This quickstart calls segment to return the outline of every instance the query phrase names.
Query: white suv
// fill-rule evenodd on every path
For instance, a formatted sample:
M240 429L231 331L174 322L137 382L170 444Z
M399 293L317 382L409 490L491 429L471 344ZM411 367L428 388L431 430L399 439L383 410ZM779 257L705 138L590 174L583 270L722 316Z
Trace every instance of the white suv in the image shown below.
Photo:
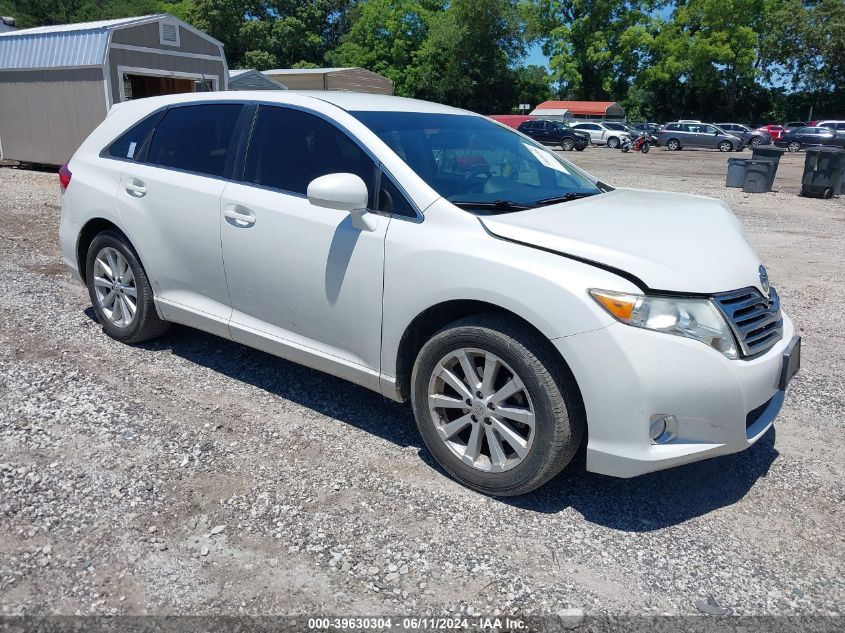
M602 123L588 122L570 125L573 129L588 132L590 136L592 145L606 145L610 148L618 148L624 138L631 138L630 134L624 130L620 130Z
M132 344L163 334L170 322L183 323L353 381L398 401L411 401L422 438L440 464L462 483L489 494L512 495L535 489L564 468L585 440L587 470L626 477L745 449L765 434L781 407L787 382L798 369L800 342L738 220L724 203L704 197L611 188L527 137L482 116L426 102L383 96L328 92L290 93L209 93L142 99L117 106L59 173L64 193L60 237L62 252L72 275L87 285L97 317L107 335Z

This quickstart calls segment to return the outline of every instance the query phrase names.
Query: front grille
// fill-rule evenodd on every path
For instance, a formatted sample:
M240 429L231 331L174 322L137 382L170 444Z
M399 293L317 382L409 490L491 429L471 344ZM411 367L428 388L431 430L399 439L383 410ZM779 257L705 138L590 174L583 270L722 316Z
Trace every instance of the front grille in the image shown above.
M743 356L754 356L765 352L782 338L783 321L778 294L774 288L770 289L769 297L765 298L755 287L713 295L713 299L726 317L739 343Z

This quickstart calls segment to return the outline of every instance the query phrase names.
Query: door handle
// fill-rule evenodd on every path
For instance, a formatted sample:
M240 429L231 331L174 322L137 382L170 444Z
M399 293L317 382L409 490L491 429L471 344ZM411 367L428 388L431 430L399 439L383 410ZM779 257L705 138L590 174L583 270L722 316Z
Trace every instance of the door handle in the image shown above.
M125 187L125 191L131 196L140 198L146 195L147 191L145 183L135 178L131 178L126 182Z
M240 228L247 228L252 226L256 223L256 219L252 212L247 208L236 204L234 205L230 205L224 208L223 214L227 222L231 225Z

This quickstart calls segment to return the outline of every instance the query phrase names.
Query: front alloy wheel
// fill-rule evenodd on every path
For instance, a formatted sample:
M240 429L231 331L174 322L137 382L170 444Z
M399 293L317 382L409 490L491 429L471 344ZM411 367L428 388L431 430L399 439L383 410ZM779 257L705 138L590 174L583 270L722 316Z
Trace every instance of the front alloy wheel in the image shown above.
M680 142L676 139L670 139L667 143L666 148L671 151L675 151L680 150Z
M798 152L801 148L801 144L797 141L793 141L788 144L787 148L789 152L794 153Z
M548 340L513 317L497 314L480 314L462 319L446 326L425 343L417 356L411 379L411 395L414 413L421 436L437 462L460 483L486 494L508 496L529 492L545 483L569 463L580 444L584 426L583 404L572 374Z
M723 141L719 143L718 147L719 151L724 152L731 152L733 149L733 144L729 141Z
M561 146L563 150L568 151L572 151L574 147L574 142L572 139L568 138L564 138L561 142Z
M620 140L616 137L612 137L608 139L607 144L609 148L614 149L618 148L620 144Z
M502 472L518 466L529 452L534 439L535 421L534 407L521 379L509 365L492 353L475 348L460 348L446 354L437 364L430 378L428 390L429 411L440 439L463 463L485 472Z

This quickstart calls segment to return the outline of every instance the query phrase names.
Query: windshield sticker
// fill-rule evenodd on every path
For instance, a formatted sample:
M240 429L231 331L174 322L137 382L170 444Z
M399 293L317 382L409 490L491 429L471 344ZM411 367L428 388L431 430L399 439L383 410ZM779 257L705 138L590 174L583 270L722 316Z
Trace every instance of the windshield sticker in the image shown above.
M545 166L549 168L554 169L568 175L570 174L563 165L546 151L523 142L523 146L530 152Z

